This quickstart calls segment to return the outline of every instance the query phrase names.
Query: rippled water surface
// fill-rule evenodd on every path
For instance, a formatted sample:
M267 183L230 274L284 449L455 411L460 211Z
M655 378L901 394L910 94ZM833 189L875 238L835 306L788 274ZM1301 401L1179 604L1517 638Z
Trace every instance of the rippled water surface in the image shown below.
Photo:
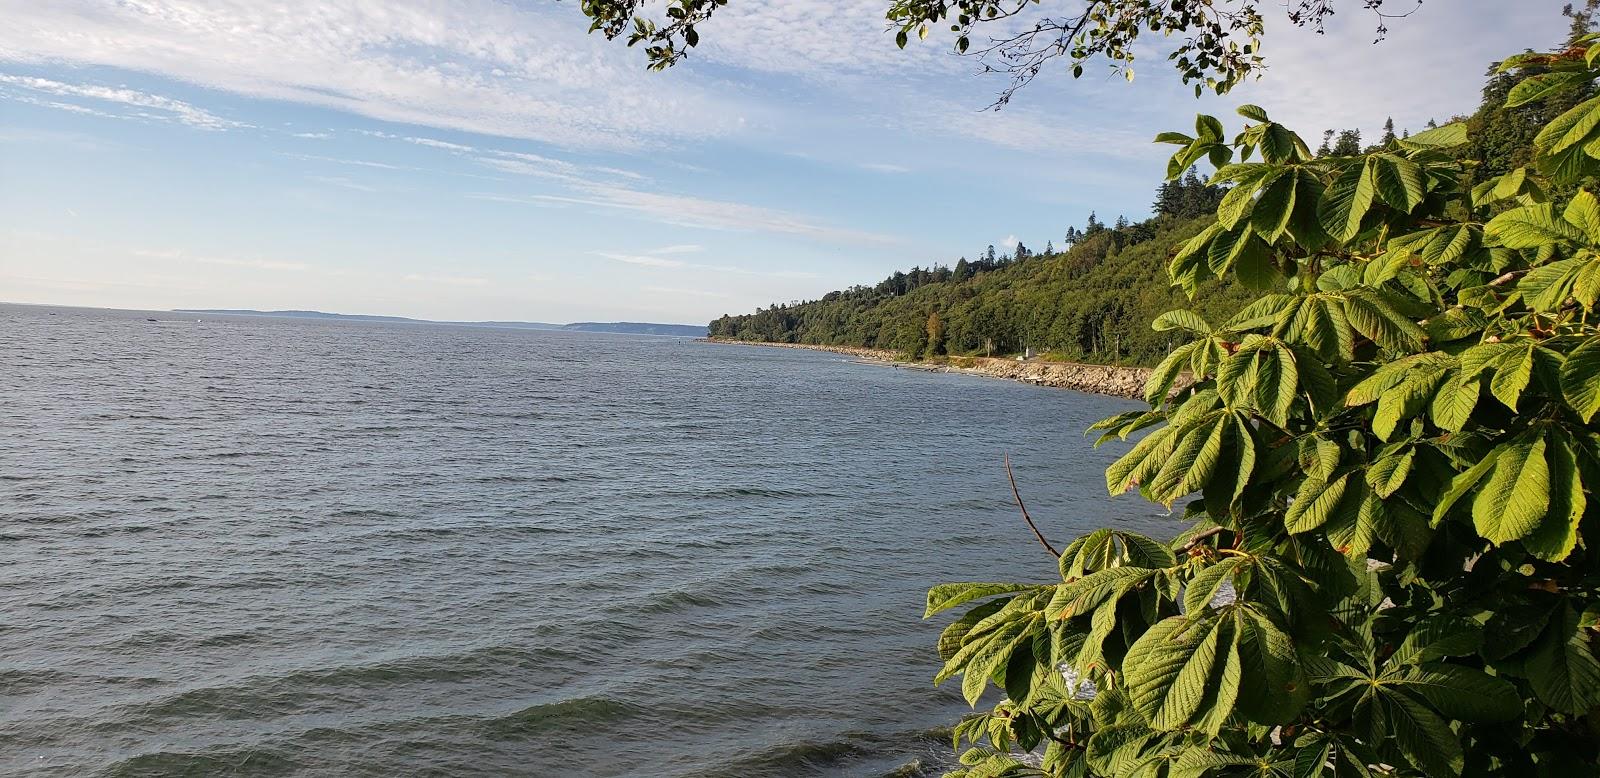
M0 773L27 775L192 775L879 776L908 763L947 764L949 745L927 734L964 710L956 688L934 690L936 624L919 620L925 587L942 580L1047 579L1054 571L1010 506L1000 455L1011 451L1030 507L1058 539L1111 520L1156 529L1168 524L1135 499L1106 500L1100 473L1113 452L1092 450L1081 431L1127 402L1011 383L857 364L830 353L711 345L668 338L257 318L178 315L0 306Z

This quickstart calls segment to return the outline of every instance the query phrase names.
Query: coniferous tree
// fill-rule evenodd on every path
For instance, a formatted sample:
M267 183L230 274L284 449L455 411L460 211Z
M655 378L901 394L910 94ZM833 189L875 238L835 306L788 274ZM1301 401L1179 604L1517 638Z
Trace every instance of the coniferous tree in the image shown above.
M1326 129L1323 133L1321 144L1316 151L1316 155L1319 159L1331 155L1331 147L1332 139L1335 133L1334 129Z
M1394 148L1397 143L1397 137L1395 133L1395 126L1392 117L1388 117L1383 126L1383 134L1380 140L1379 144L1382 149L1389 149Z
M1348 129L1339 132L1331 150L1332 156L1354 156L1362 153L1361 138L1359 129Z

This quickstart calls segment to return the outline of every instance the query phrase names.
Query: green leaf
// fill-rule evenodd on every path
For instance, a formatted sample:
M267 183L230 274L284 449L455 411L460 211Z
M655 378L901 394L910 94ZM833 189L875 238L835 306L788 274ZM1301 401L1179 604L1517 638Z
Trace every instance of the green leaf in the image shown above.
M1589 80L1588 74L1577 72L1554 72L1531 76L1522 80L1511 89L1504 104L1504 108L1515 108L1550 96L1562 92L1578 88Z
M1413 151L1423 151L1452 148L1466 144L1468 140L1467 125L1463 122L1454 122L1398 140L1401 147Z
M1499 359L1495 364L1495 372L1489 383L1491 393L1509 408L1515 412L1522 393L1530 383L1534 359L1534 345L1532 340L1528 339L1512 345L1503 351Z
M1450 486L1434 505L1431 522L1435 527L1442 522L1452 507L1464 496L1473 489L1494 466L1496 458L1492 452L1468 469L1454 476Z
M984 583L972 582L940 584L930 589L927 595L927 604L923 618L927 618L950 608L978 599L1000 594L1038 589L1038 585L1014 583Z
M1579 190L1569 202L1563 213L1563 219L1580 229L1590 245L1600 245L1600 203L1593 194L1586 190Z
M1421 348L1421 342L1426 333L1412 321L1397 312L1378 296L1367 291L1358 289L1347 292L1344 299L1344 311L1348 321L1358 332L1386 349L1393 351L1414 351Z
M1150 497L1169 506L1178 498L1199 490L1211 477L1218 465L1228 416L1223 411L1212 411L1196 422L1186 425L1179 433L1177 442L1167 460L1161 467L1148 487Z
M1393 681L1398 685L1420 694L1440 713L1449 718L1477 722L1495 722L1512 720L1522 713L1522 699L1515 686L1509 682L1475 669L1444 663L1436 663L1418 668L1410 668Z
M1308 532L1324 525L1331 517L1343 498L1349 473L1327 482L1309 477L1303 482L1285 514L1284 521L1287 531L1293 534Z
M1455 432L1461 431L1469 420L1481 394L1481 380L1475 377L1468 377L1460 371L1452 371L1433 398L1430 410L1434 423L1443 429Z
M1391 207L1407 214L1424 200L1423 171L1414 161L1390 154L1380 154L1368 158L1367 166L1370 170L1378 196Z
M1402 486L1409 474L1415 451L1411 446L1404 446L1400 450L1377 459L1369 467L1366 473L1367 482L1377 494L1383 497L1389 497Z
M1328 235L1340 242L1347 242L1359 232L1362 219L1370 208L1375 194L1373 179L1365 165L1349 165L1322 196L1318 210L1321 225Z
M1231 583L1242 561L1239 557L1230 557L1221 560L1203 570L1187 583L1183 600L1186 614L1193 616L1203 613L1225 584Z
M1600 337L1590 337L1567 355L1560 370L1561 390L1568 404L1588 424L1600 409Z
M1221 201L1216 212L1217 221L1227 230L1234 230L1250 211L1254 204L1254 197L1262 176L1256 175L1253 180L1240 182L1228 191ZM1261 171L1274 178L1281 176L1278 171L1268 168Z
M941 632L937 645L939 656L942 662L949 662L961 650L968 635L978 623L993 615L1005 606L1009 600L1004 598L986 602L975 607L950 624Z
M1247 104L1237 107L1236 112L1242 117L1259 122L1268 122L1269 118L1265 110L1255 105Z
M1536 644L1526 664L1528 675L1538 699L1556 710L1573 715L1581 715L1600 702L1600 665L1582 631L1578 628L1579 616L1571 607L1563 606L1549 623Z
M1532 443L1522 442L1504 444L1495 449L1493 471L1473 502L1474 523L1479 535L1496 544L1502 544L1528 536L1544 517L1550 503L1548 466L1545 457L1546 441L1541 437Z
M1463 768L1462 748L1458 736L1452 731L1447 722L1425 706L1404 694L1385 695L1385 712L1400 752L1425 775L1435 778L1460 775Z
M1587 140L1593 131L1600 126L1600 98L1593 98L1577 105L1547 124L1534 139L1534 146L1548 155L1556 154Z
M1176 349L1165 358L1151 371L1144 388L1144 399L1153 407L1161 406L1167 398L1176 379L1189 364L1192 351L1200 344L1190 343Z
M1153 330L1160 332L1168 331L1176 329L1203 336L1211 334L1211 326L1199 315L1189 310L1177 309L1160 314L1152 323Z
M1582 242L1586 237L1582 231L1557 213L1553 204L1544 203L1519 207L1500 214L1489 221L1484 228L1486 235L1498 240L1501 245L1512 249L1535 248L1567 242Z
M1111 465L1106 472L1107 491L1112 497L1121 494L1136 484L1141 484L1157 472L1170 454L1176 442L1177 427L1167 426L1153 431L1138 441L1131 450Z
M1533 554L1548 561L1560 561L1566 558L1576 546L1580 523L1586 506L1586 498L1579 476L1577 459L1567 438L1561 434L1548 438L1546 451L1550 486L1550 506L1544 518L1533 532L1523 539L1524 546Z
M1293 640L1264 615L1249 611L1240 613L1238 621L1238 645L1243 671L1237 708L1240 713L1255 723L1268 725L1288 723L1298 716L1310 697L1312 689L1306 677Z
M1202 706L1210 691L1212 677L1225 653L1230 651L1233 644L1232 637L1224 622L1215 619L1194 621L1181 617L1171 617L1155 624L1130 647L1124 659L1123 670L1128 693L1135 707L1154 729L1168 731L1186 726L1206 713Z
M1254 231L1270 243L1276 242L1287 228L1294 210L1297 187L1300 172L1293 169L1287 173L1276 177L1263 188L1251 212L1251 224Z

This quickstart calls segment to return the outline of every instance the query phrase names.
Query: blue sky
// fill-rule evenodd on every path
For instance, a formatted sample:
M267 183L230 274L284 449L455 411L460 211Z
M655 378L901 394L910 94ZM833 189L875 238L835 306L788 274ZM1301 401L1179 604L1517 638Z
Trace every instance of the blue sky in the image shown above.
M1374 135L1387 115L1405 128L1473 109L1487 64L1512 51L1558 44L1566 31L1559 0L1430 0L1371 47L1373 19L1348 0L1325 36L1294 29L1268 3L1267 74L1224 98L1194 99L1151 46L1132 83L1093 69L1080 81L1049 72L1001 112L982 111L1004 82L979 75L938 36L899 52L881 21L886 0L735 0L707 26L692 61L663 73L644 72L640 53L587 34L576 2L225 0L0 0L0 301L151 309L183 307L301 308L453 319L705 321L718 315L801 298L1020 240L1037 250L1095 210L1104 221L1145 216L1168 149L1148 143L1159 130L1188 129L1197 110L1230 115L1235 104L1256 103L1316 143L1323 128L1356 126Z

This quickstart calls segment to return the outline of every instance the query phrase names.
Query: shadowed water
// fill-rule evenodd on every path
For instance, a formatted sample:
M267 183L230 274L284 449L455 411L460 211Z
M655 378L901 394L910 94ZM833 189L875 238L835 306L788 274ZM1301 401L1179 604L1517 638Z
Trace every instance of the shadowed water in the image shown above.
M1108 521L1167 532L1170 524L1134 498L1105 499L1102 472L1114 451L1091 449L1082 430L1129 402L1011 383L854 364L834 354L705 344L681 339L418 325L374 324L0 306L0 773L27 775L307 775L878 776L910 762L948 764L949 744L927 734L965 709L955 688L934 690L936 623L919 620L925 588L944 580L1050 579L1054 568L1011 507L1000 456L1011 451L1029 506L1058 541Z

